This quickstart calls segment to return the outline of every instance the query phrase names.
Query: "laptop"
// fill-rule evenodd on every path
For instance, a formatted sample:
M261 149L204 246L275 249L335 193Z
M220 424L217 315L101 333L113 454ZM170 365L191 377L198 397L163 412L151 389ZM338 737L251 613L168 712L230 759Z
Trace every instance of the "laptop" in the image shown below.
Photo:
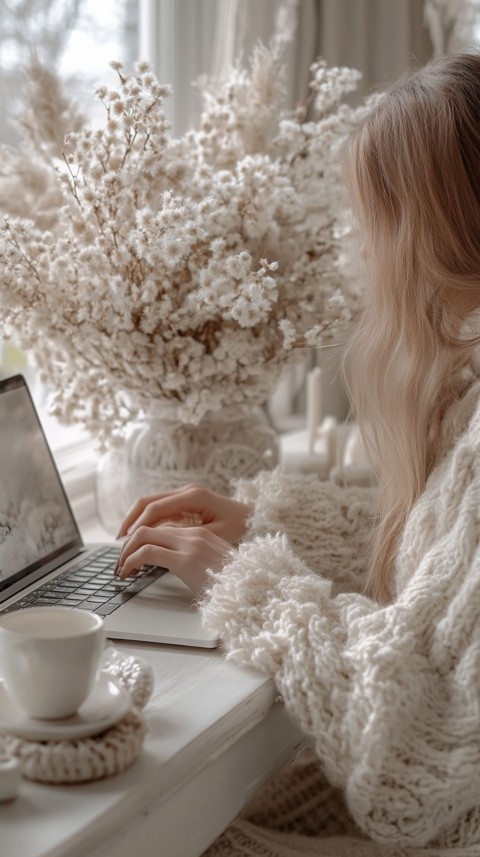
M0 614L33 606L57 604L89 610L103 616L105 633L108 638L212 648L219 644L218 637L202 626L192 593L187 586L164 568L144 568L134 577L122 582L112 575L121 549L119 545L109 543L92 545L84 544L24 377L17 375L0 382Z

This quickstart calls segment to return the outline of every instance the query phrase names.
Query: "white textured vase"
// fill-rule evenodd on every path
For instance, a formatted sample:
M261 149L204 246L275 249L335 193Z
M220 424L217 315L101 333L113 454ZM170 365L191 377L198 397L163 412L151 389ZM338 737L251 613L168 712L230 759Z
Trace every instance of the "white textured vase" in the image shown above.
M272 469L278 462L278 448L276 432L270 426L262 408L230 407L218 413L207 414L198 425L181 422L178 418L176 406L157 402L152 404L143 421L135 426L122 444L111 447L100 460L97 472L97 507L99 516L105 528L110 532L116 531L127 510L138 497L174 489L194 481L220 493L230 494L232 479L243 477L251 478L261 470Z

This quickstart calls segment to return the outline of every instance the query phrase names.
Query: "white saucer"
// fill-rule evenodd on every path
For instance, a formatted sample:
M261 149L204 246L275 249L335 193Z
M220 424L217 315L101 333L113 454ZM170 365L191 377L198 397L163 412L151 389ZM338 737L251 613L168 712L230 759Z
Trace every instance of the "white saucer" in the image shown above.
M59 720L45 720L32 718L25 714L7 692L4 682L0 680L0 732L31 740L65 740L91 736L101 732L118 722L129 710L132 704L130 696L126 689L120 685L106 672L100 672L94 687L87 699L73 716Z

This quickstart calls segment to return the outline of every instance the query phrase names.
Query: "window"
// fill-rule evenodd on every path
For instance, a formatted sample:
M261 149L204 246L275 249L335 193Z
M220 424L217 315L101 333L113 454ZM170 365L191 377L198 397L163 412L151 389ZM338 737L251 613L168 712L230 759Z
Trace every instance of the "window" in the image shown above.
M90 110L94 102L91 96L95 83L105 76L110 60L119 59L129 66L138 56L138 0L65 0L0 0L0 10L2 25L0 32L0 141L14 143L17 137L10 121L19 107L19 94L22 86L22 68L33 50L41 61L60 73L67 89L85 109Z
M139 0L30 0L0 0L0 12L2 24L0 31L0 142L15 146L19 139L12 120L19 111L22 83L22 68L33 50L40 60L60 74L66 90L89 115L93 126L103 108L93 96L94 85L114 74L109 68L110 60L121 60L128 68L139 57ZM25 374L41 415L50 443L64 462L66 449L86 445L85 434L77 427L65 428L48 416L47 402L48 392L36 377L31 361L16 346L14 342L0 342L0 375L4 377L19 372Z

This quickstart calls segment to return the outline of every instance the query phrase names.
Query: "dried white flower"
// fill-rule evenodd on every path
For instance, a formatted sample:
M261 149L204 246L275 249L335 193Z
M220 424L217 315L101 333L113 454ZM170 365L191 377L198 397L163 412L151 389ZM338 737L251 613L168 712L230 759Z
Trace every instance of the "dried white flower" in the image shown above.
M3 164L8 163L8 178L38 189L36 197L16 195L16 207L0 226L0 332L13 332L21 345L34 351L40 372L55 392L53 409L64 422L80 422L102 438L115 434L153 399L176 402L183 420L199 421L206 412L222 408L227 403L259 403L268 397L283 365L297 356L298 348L334 337L360 303L359 287L342 262L345 246L344 202L338 175L337 149L361 114L341 102L356 84L358 74L347 69L329 69L320 61L313 66L312 95L316 116L308 121L283 115L282 63L277 50L258 47L248 72L236 68L222 83L203 82L204 108L199 129L176 139L170 136L163 101L172 91L157 82L147 62L138 63L134 74L126 74L119 63L110 64L118 73L117 88L97 87L96 94L105 107L105 125L93 133L59 95L59 85L46 73L38 76L56 97L38 119L30 104L28 146L20 161L0 151L0 203L8 199ZM58 122L72 116L72 124L62 152L47 144L55 114ZM46 92L39 103L46 105Z

